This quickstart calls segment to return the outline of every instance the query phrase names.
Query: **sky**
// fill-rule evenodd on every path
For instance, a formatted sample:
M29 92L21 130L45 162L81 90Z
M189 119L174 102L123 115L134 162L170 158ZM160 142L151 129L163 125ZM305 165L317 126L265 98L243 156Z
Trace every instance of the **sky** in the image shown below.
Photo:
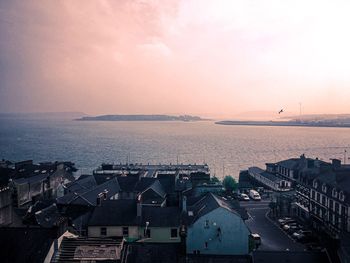
M350 113L350 33L350 1L334 0L330 1L314 0L182 0L175 1L157 0L141 1L121 0L109 1L105 0L35 1L1 0L0 5L0 112L43 112L78 111L93 115L102 114L191 114L209 117L233 117L246 112L276 112L283 108L286 112L299 113L299 102L302 106L302 113Z

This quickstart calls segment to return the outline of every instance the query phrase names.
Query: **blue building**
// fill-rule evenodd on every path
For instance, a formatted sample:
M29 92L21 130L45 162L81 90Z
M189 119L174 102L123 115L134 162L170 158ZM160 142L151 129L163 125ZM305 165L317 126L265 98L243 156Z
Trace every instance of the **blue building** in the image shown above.
M243 255L249 253L249 239L250 231L243 220L239 210L237 210L227 201L211 193L209 193L192 205L187 207L185 201L183 205L184 212L186 212L187 230L186 246L187 254L200 254L223 255Z

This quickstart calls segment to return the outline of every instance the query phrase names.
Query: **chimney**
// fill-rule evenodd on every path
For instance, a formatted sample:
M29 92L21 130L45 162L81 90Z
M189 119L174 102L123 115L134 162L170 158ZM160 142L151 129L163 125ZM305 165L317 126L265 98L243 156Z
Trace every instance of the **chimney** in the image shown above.
M97 206L101 206L102 200L104 200L104 194L103 193L99 193L97 197L96 202Z
M187 197L185 196L183 196L182 201L182 211L186 213L187 211Z
M142 215L142 204L141 195L139 195L137 199L137 205L136 203L137 209L137 217L141 217Z

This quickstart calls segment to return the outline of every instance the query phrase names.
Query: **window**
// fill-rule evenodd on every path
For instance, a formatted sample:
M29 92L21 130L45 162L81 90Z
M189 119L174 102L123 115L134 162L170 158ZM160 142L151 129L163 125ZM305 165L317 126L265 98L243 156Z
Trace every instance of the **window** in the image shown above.
M144 235L146 238L150 238L151 236L151 230L149 229L145 229L144 231Z
M102 236L106 236L107 234L107 228L105 227L101 227L100 230L100 235Z
M313 183L313 187L316 188L318 187L318 183L317 180L314 180Z
M205 242L204 244L204 248L207 249L208 249L208 242Z
M178 230L176 228L172 228L174 229L171 229L171 238L177 238L178 236Z
M336 189L334 187L332 191L332 196L336 198L337 198L338 194Z
M327 192L327 188L326 184L323 184L322 187L322 192L326 193Z
M315 191L313 190L311 190L311 199L315 199Z
M123 237L128 237L129 235L129 228L127 227L123 227L122 229L123 233Z
M205 227L204 225L205 228L209 228L209 220L206 220L205 223Z
M344 201L345 199L345 197L343 191L340 191L339 195L339 199L340 201Z
M339 214L340 208L339 203L335 202L335 211L338 215Z

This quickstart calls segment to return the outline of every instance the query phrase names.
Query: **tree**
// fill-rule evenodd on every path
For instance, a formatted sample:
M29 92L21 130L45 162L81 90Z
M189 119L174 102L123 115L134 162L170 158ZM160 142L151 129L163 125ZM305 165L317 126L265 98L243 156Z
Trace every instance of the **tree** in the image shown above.
M210 182L213 183L220 183L220 181L216 176L212 176L214 177L211 177Z
M237 189L237 185L238 187L236 180L231 176L225 176L224 180L223 181L223 185L226 190L226 191L231 192Z

